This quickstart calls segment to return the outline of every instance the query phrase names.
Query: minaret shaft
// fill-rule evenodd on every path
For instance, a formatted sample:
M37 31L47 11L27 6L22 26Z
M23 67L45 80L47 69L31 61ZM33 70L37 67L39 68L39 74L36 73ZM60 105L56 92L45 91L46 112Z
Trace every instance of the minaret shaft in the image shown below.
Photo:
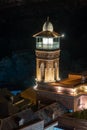
M40 81L47 82L53 82L59 80L59 60L60 50L50 51L50 52L38 50L36 50L36 75L37 81L42 82Z

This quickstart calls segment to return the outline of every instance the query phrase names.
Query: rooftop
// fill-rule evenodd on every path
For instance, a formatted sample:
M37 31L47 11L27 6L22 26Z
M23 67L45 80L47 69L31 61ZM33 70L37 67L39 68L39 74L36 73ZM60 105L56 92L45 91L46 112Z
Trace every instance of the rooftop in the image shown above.
M48 16L47 20L43 25L42 31L33 35L33 37L60 37L60 34L56 33L58 32L53 31L53 24L49 21L49 17Z
M60 37L60 34L54 31L53 32L49 31L41 31L41 32L34 34L33 37Z
M43 83L38 83L38 85L36 89L42 91L46 91L51 92L57 94L61 94L66 95L66 94L70 96L75 96L83 94L87 94L87 79L86 75L85 77L80 74L79 75L75 74L69 74L68 78L64 79L60 81L50 82L48 83L44 82L46 83L41 82Z

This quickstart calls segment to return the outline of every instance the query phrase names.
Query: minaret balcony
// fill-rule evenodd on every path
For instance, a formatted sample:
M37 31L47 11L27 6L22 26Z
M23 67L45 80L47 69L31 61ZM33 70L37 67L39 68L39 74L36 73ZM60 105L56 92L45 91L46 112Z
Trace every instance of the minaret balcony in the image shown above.
M59 49L59 45L58 42L56 43L51 44L49 43L50 44L37 43L36 45L36 49L45 50L54 50Z

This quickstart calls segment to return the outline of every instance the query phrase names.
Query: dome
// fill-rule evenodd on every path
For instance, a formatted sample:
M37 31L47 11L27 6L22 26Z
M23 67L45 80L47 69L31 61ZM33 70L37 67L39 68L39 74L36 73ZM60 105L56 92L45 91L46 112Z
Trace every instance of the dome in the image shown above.
M43 27L43 31L51 31L52 33L53 29L53 26L51 22L50 22L48 18L47 20L44 24Z

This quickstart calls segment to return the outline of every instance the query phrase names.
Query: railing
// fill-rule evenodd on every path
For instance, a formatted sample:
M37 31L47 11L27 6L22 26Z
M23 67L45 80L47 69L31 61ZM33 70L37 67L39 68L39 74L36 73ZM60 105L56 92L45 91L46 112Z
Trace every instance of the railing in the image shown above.
M59 44L58 43L48 44L44 44L39 42L39 43L36 44L36 48L39 49L43 49L47 50L58 49L59 48Z

